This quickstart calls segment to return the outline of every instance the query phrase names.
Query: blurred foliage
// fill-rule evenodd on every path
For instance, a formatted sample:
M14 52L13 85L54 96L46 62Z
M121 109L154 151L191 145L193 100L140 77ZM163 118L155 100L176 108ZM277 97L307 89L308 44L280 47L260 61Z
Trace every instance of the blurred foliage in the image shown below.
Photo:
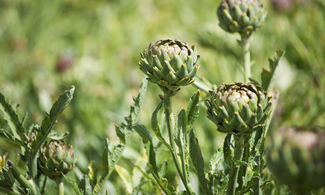
M216 7L219 2L214 0L163 0L96 0L92 1L74 0L0 0L0 91L13 103L23 105L17 108L22 118L26 110L29 114L29 121L40 122L44 112L49 110L53 102L60 93L72 85L76 87L75 96L71 104L57 122L57 129L62 132L69 131L68 142L74 146L78 160L78 168L85 172L89 163L99 158L104 146L104 138L109 136L110 140L117 140L113 125L122 121L132 103L132 96L136 95L143 76L138 66L139 54L149 43L161 38L177 38L196 45L201 56L201 67L199 75L216 84L235 80L243 81L236 59L240 57L240 49L236 44L236 36L227 34L219 28L216 13ZM271 130L282 124L299 125L314 125L325 126L325 65L325 5L323 0L293 1L290 8L281 9L271 2L264 1L268 15L264 27L258 30L252 39L252 55L255 60L252 71L254 79L259 79L257 75L267 66L267 59L272 56L277 49L286 50L285 58L279 65L273 84L280 92L280 99ZM206 119L206 108L202 104L199 120L195 125L203 155L205 159L210 159L215 151L222 145L223 136L215 131L214 125ZM143 144L139 142L139 136L132 135L119 165L136 173L135 164L140 168L143 163ZM159 101L159 89L150 84L141 118L144 124L148 124L153 108ZM123 181L114 172L107 184L112 193L124 194ZM186 87L180 92L175 100L179 110L195 91L195 87ZM7 157L13 160L17 158L14 145L0 140L0 154L8 153ZM168 155L168 151L159 151L158 161L163 161ZM143 182L133 178L135 183ZM144 182L142 190L147 189Z

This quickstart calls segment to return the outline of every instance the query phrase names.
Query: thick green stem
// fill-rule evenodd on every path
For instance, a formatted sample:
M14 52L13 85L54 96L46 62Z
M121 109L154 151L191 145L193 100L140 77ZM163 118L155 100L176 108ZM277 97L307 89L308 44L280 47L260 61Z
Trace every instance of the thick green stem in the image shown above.
M240 45L242 49L243 57L243 62L244 74L246 84L248 81L249 83L249 79L251 76L251 66L250 51L249 36L245 36L243 35L241 36Z
M192 190L189 188L188 183L186 179L186 175L185 171L184 173L181 172L181 168L177 157L175 153L175 143L173 137L174 124L173 120L172 111L171 101L171 97L168 93L164 93L164 104L166 120L168 132L169 140L172 151L171 150L172 157L176 167L178 173L185 187L188 194L192 194Z
M37 173L37 159L36 157L32 157L31 154L29 154L28 159L28 170L29 176L32 180L33 179L36 177Z
M227 195L235 195L236 193L236 187L238 174L240 167L241 166L237 164L237 162L239 159L240 161L243 154L244 148L244 137L240 135L234 135L235 142L234 157L230 174L229 179L228 187L227 191Z
M60 195L64 195L64 185L62 179L61 179L57 181L57 194Z

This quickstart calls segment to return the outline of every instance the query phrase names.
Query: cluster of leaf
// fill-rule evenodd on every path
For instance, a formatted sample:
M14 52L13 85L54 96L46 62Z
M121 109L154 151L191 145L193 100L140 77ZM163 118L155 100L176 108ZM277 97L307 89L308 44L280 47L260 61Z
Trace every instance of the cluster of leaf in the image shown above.
M19 118L15 110L6 100L4 96L0 93L0 110L2 111L4 119L6 120L8 125L6 129L1 129L0 133L1 137L19 146L21 150L19 154L20 161L24 162L24 168L22 174L18 169L11 161L7 161L1 172L1 188L3 188L10 193L35 194L39 194L44 191L45 183L40 183L40 178L42 174L40 172L37 168L37 160L42 144L48 139L63 139L64 137L51 132L56 121L59 115L69 103L72 99L74 91L74 87L62 94L54 104L48 114L46 113L41 125L33 124L26 128L24 124L27 118L27 114L21 121Z

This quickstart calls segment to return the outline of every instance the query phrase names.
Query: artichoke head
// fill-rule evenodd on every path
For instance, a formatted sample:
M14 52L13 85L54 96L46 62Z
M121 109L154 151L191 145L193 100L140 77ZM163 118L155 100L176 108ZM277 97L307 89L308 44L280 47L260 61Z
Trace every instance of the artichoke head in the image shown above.
M194 46L190 47L187 43L176 40L165 39L167 40L160 40L153 44L149 45L148 49L141 53L141 59L139 63L141 70L148 76L148 80L159 85L159 86L163 91L171 94L175 94L179 89L180 86L185 86L190 84L194 82L194 78L199 68L199 57Z
M219 20L219 24L221 28L228 32L233 33L239 32L242 35L250 35L254 31L261 26L265 19L266 13L263 6L259 0L222 0L218 8L217 13Z
M66 174L73 169L74 165L76 158L75 160L74 152L72 146L68 146L63 140L51 140L50 142L46 142L41 149L40 156L38 159L38 166L41 172L45 175L54 180L56 180L60 179Z
M210 91L210 99L207 100L207 104L208 110L207 109L208 118L217 125L218 131L226 133L243 134L250 134L258 128L265 126L266 118L267 120L271 113L272 103L272 97L265 92L261 86L250 83L232 83L230 84L223 84L213 91Z
M306 194L312 190L316 190L325 185L325 130L317 127L312 128L290 127L282 127L274 134L272 139L268 141L266 146L269 151L267 156L269 168L279 181L289 186L292 191L302 194Z

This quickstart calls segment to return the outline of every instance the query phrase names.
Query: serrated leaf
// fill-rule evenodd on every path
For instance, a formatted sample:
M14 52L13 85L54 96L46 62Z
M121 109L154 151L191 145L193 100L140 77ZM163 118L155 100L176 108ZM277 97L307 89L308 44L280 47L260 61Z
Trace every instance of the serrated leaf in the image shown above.
M200 95L198 90L190 99L187 109L187 121L189 125L192 125L198 117L199 115L199 107Z
M3 113L4 114L4 118L7 122L13 135L14 138L20 141L21 141L23 135L25 131L25 130L21 122L20 121L18 116L13 108L6 100L3 94L0 93L0 109Z
M262 87L267 91L270 84L275 71L278 65L281 58L284 54L284 51L282 50L278 50L275 55L274 57L269 59L269 66L270 70L263 69L261 75Z
M131 105L129 115L124 118L124 122L120 123L122 124L118 126L116 126L115 131L116 129L116 133L122 143L125 144L128 137L133 130L133 126L135 125L138 120L139 114L143 104L147 89L147 83L148 85L147 77L144 77L140 86L139 92L137 96L133 98L134 102L134 105Z
M140 86L139 92L137 96L133 98L135 104L130 107L130 112L129 116L125 117L126 124L123 124L128 127L128 130L132 130L133 125L138 121L138 119L139 113L143 104L145 96L147 90L147 86L148 82L147 77L144 77Z
M72 100L75 89L74 86L69 90L65 91L58 99L54 104L51 109L49 114L46 114L46 115L42 122L40 131L37 132L37 135L36 140L32 145L32 157L34 157L37 153L40 147L44 142L51 131L60 113L61 114L65 108L70 102Z
M134 127L135 131L140 135L142 139L144 144L145 144L146 150L148 154L149 159L149 163L156 175L157 174L158 176L158 170L156 162L156 154L153 146L152 139L150 133L146 127L144 125L140 124L136 124Z
M105 146L101 163L103 163L105 167L104 172L103 178L108 178L114 169L115 165L119 160L121 156L124 149L124 146L120 144L115 144L109 141L111 140L107 139L105 141Z
M133 127L135 131L139 134L145 144L146 143L149 141L151 142L152 139L150 133L146 127L144 125L140 124L137 124Z
M163 101L161 101L158 105L154 111L152 115L151 121L151 125L154 132L159 141L167 147L171 147L169 145L163 137L161 133L161 132L158 121L158 113L162 107L163 103Z
M131 193L133 188L132 185L131 181L131 177L126 169L117 165L115 165L115 169L118 174L121 178L123 182L127 192L130 194Z
M175 132L175 142L179 150L179 155L181 159L183 173L187 173L189 172L189 159L188 144L187 125L187 121L186 112L183 108L178 115L177 124L177 128ZM190 175L186 174L185 176L187 179L188 180L189 176Z
M231 147L231 138L232 134L227 134L226 139L225 137L223 148L224 160L226 164L230 167L232 166L232 153L230 145Z
M204 194L208 194L208 188L207 181L205 177L204 168L204 162L200 147L198 141L196 137L193 129L191 129L189 135L190 141L189 139L190 147L190 156L197 172L200 183L200 187Z

